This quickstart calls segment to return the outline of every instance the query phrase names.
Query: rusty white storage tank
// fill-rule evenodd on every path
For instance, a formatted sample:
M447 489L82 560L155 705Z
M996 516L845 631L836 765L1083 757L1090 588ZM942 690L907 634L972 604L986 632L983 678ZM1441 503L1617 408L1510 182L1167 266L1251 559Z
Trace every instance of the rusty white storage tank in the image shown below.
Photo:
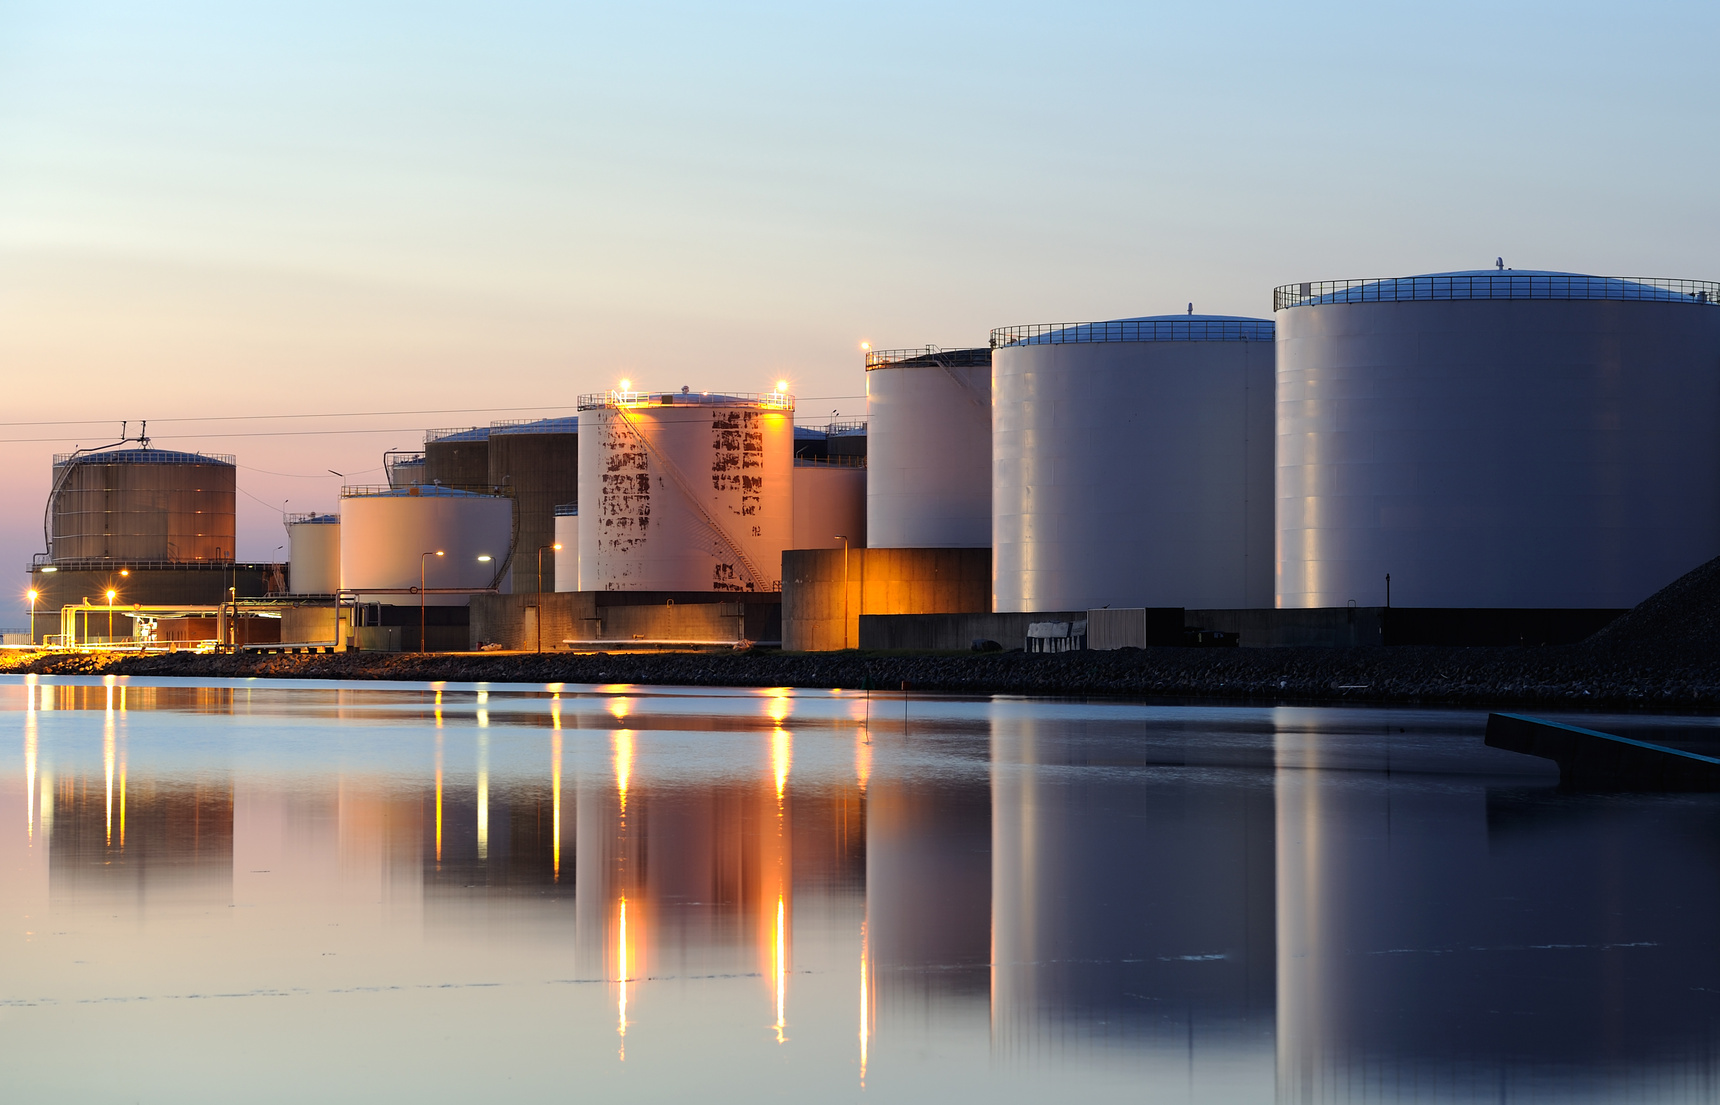
M988 348L943 350L929 345L921 349L874 350L866 356L868 426L867 529L871 546L883 548L983 548L991 544L992 448L992 351Z
M554 509L554 542L561 547L555 553L555 591L573 592L579 590L578 511L577 503L558 504Z
M1277 288L1277 606L1290 609L1385 604L1401 606L1459 608L1630 608L1720 551L1720 282L1632 279L1498 268L1380 280L1310 282Z
M417 588L422 577L427 588L483 589L495 586L508 563L514 523L513 504L508 498L431 485L399 489L344 487L340 507L340 563L343 588L361 594ZM428 594L426 605L465 605L468 596ZM416 604L416 598L395 600L404 604Z
M56 564L96 561L186 563L235 561L235 458L141 447L112 449L55 456L47 515L49 559Z
M1000 612L1076 610L1106 607L1263 608L1272 602L1273 322L1259 319L1191 314L993 330L994 610Z
M289 566L289 589L292 594L330 595L340 589L340 520L339 515L327 513L305 513L287 516Z
M580 590L677 590L774 591L781 587L781 555L792 543L793 396L782 392L759 394L696 394L684 388L678 393L618 391L580 397Z

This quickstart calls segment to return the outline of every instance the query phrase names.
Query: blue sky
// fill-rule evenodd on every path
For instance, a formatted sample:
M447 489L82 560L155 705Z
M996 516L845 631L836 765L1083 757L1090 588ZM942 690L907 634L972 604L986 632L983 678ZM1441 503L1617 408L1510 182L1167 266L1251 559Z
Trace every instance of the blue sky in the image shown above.
M751 389L787 376L809 414L859 410L863 385L857 345L983 344L990 327L1180 310L1267 315L1275 283L1509 264L1612 274L1715 278L1717 115L1712 79L1720 4L1053 4L677 5L0 2L0 357L7 423L151 417L163 443L239 454L242 556L268 558L282 539L275 510L331 506L338 482L322 470L363 471L424 427L482 422L511 413L173 424L176 417L563 406L624 376L646 386ZM37 548L50 453L97 440L101 427L0 426L0 567L14 573ZM262 437L213 435L313 429L368 432Z

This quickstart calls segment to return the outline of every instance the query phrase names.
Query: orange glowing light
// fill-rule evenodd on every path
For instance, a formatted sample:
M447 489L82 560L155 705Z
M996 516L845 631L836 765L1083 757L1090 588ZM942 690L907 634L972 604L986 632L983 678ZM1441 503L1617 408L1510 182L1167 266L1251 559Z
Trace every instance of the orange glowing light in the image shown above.
M443 821L443 749L442 736L438 732L436 742L435 765L435 857L439 866L442 858ZM438 726L440 726L440 708L437 709ZM438 702L441 692L437 691Z
M627 1001L628 960L627 898L623 895L620 900L617 946L618 1016L618 1034L624 1041L627 1027L626 1007ZM624 1042L620 1052L620 1060L625 1061L625 1047Z
M628 379L623 379L619 381L621 391L624 392L630 391L633 383Z
M776 384L776 391L779 393L785 392L788 386L788 381L784 380L779 380Z
M625 815L628 792L633 756L633 741L631 731L623 729L616 732L613 742L614 746L614 765L621 814Z
M777 798L780 805L785 793L785 785L792 765L792 736L788 731L778 728L773 733L773 764Z
M562 739L559 708L559 702L555 702L552 712L554 727L552 738L552 785L553 805L552 828L552 873L554 881L559 882L559 873L561 842L562 770Z
M859 344L859 348L863 351L871 351L871 344L867 341L861 341Z
M786 932L785 899L779 894L777 902L775 944L776 1022L774 1027L778 1044L785 1043L786 953Z

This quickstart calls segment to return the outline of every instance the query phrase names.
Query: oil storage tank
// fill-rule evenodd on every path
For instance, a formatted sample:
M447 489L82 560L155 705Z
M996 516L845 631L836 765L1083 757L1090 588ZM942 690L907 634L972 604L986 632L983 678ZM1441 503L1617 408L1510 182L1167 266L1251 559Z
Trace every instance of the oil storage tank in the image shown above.
M490 478L489 446L490 430L487 426L431 430L425 435L424 458L420 478L421 482L477 490L492 486Z
M931 345L920 349L874 350L866 356L868 425L867 522L868 544L881 548L984 548L991 542L992 352L989 348L944 350Z
M509 490L518 509L518 546L504 590L514 593L557 590L557 570L551 547L556 541L556 505L578 501L578 420L575 416L551 419L497 421L490 425L488 445L488 484ZM544 579L538 579L540 548Z
M494 586L508 563L513 526L513 505L508 498L435 485L401 488L343 488L340 509L340 569L343 588L360 594L410 590L419 587L422 572L426 588L461 588L475 590ZM425 605L466 605L468 596L458 594L426 594ZM417 598L399 600L417 606Z
M554 542L561 547L555 551L556 565L554 590L571 592L579 590L578 549L578 508L576 502L557 505L554 509Z
M1465 608L1628 608L1720 551L1720 284L1682 280L1626 279L1542 271L1479 270L1394 279L1309 282L1277 288L1277 605L1289 608L1381 605L1388 595L1393 606Z
M993 331L993 603L995 612L1055 611L1113 607L1247 608L1270 605L1272 595L1273 323L1267 320L1186 313L1090 323L1007 327Z
M792 541L793 396L782 392L759 394L695 393L685 389L678 393L618 391L580 397L580 590L723 591L777 591L781 584L781 555Z
M119 561L129 563L232 563L235 559L235 465L233 457L139 447L60 455L54 458L52 488L47 507L49 559L56 563Z
M289 589L292 594L329 595L340 590L340 519L338 515L326 513L304 513L288 516Z

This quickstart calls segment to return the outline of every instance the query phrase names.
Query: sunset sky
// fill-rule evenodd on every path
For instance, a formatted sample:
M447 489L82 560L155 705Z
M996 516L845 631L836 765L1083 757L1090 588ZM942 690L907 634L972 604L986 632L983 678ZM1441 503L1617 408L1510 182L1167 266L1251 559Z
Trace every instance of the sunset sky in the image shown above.
M113 439L121 419L148 419L156 445L238 454L241 559L277 559L281 512L332 508L340 481L381 482L381 450L419 444L424 429L559 412L624 376L645 388L761 390L786 377L808 423L865 410L859 345L984 344L992 326L1197 310L1267 316L1275 283L1508 265L1636 276L1720 278L1714 186L1720 153L1712 58L1720 36L1720 4L792 4L114 3L0 1L0 566L0 624L19 625L25 564L38 549L51 454Z

